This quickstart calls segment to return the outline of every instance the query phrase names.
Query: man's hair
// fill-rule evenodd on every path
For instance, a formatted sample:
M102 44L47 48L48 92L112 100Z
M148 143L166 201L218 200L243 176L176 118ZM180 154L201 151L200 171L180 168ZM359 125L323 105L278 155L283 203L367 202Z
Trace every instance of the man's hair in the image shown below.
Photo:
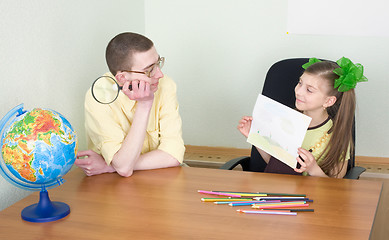
M126 33L121 33L114 37L108 44L106 50L106 61L110 71L114 76L118 71L125 70L131 70L132 65L133 61L132 57L134 53L139 52L144 52L150 50L154 45L152 41L146 37L142 35L136 33L128 32L124 32Z

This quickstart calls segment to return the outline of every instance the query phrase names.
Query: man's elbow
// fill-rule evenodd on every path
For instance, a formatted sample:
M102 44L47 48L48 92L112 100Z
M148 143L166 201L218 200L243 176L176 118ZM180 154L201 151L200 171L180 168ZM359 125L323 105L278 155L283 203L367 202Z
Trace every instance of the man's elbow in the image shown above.
M128 170L120 170L116 169L116 171L120 176L124 177L128 177L132 176L133 172L133 171L132 169Z
M132 176L134 169L129 167L117 166L116 167L114 163L113 162L113 166L116 171L120 176L124 177L128 177Z
M111 163L112 166L119 175L123 177L128 177L132 176L134 169L132 165L128 165L120 164L120 160L119 162L118 159L114 157L114 158Z
M169 154L169 157L164 161L163 166L160 166L161 168L166 167L176 167L181 165L181 162L179 161L174 157Z
M172 167L175 167L180 166L181 163L177 160L173 162Z

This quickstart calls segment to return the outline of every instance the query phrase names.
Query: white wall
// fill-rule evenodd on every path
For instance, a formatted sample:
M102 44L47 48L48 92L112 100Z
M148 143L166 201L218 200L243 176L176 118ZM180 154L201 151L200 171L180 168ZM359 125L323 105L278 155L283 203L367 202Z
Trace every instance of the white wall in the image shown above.
M86 91L98 75L107 71L104 55L106 46L109 40L118 33L128 31L144 33L144 0L116 0L112 1L104 0L95 1L91 0L59 0L55 1L47 0L17 0L0 0L0 67L1 71L0 92L1 99L0 112L0 118L18 104L23 103L25 108L30 110L36 107L50 108L63 114L70 122L78 133L80 149L86 149L86 143L84 129L83 98ZM30 193L16 188L0 177L0 210L6 207Z
M389 157L388 142L386 138L389 134L389 102L386 98L389 82L387 76L389 49L387 37L352 37L330 36L286 35L287 0L262 1L252 0L195 0L136 0L92 1L60 0L56 1L44 0L1 0L0 5L0 67L3 78L0 82L0 94L2 101L0 108L0 116L4 116L12 107L25 102L25 108L44 107L54 109L67 117L79 134L80 150L86 147L83 123L83 95L97 76L107 70L104 59L104 52L107 42L119 32L128 31L144 33L154 41L160 54L167 57L165 72L176 80L183 124L184 139L186 144L245 148L249 146L236 130L237 122L242 115L251 114L257 95L261 91L265 74L272 63L285 58L315 56L333 60L346 56L364 65L369 82L360 84L357 89L358 99L357 126L357 155ZM12 186L0 177L0 210L29 194Z
M362 156L370 156L389 157L388 137L389 133L389 102L386 97L389 86L387 74L389 51L388 37L370 37L299 35L287 35L287 0L262 1L254 0L198 0L194 1L182 0L145 0L146 33L155 43L160 54L166 57L165 72L177 82L180 110L183 120L183 131L185 144L207 146L219 146L245 148L250 147L236 129L237 123L241 116L251 114L257 96L261 91L265 75L270 65L281 59L297 57L317 57L335 60L345 56L365 66L365 75L370 82L359 84L357 88L358 107L357 114L357 131L356 154ZM341 22L337 27L347 27L348 22Z

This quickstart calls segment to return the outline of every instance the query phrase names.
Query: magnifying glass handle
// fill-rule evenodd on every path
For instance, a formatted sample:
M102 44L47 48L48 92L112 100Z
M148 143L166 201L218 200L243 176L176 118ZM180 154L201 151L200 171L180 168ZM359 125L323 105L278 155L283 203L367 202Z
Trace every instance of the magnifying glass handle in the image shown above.
M129 86L129 90L132 91L132 86L131 83ZM119 90L122 90L123 88L123 86L119 86ZM139 84L138 82L138 86L139 88Z
M129 85L129 90L132 91L132 85ZM119 90L122 90L123 88L123 86L119 86Z

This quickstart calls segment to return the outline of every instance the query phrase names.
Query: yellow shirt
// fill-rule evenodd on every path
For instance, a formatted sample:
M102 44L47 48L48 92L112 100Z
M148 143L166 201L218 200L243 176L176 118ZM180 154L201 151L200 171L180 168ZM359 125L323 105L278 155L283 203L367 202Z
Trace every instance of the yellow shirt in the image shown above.
M120 149L125 138L131 127L137 104L135 100L130 100L127 96L120 91L118 98L112 104L102 104L95 101L89 88L86 94L85 99L85 125L87 137L88 147L98 153L102 154L107 163L110 164L116 152ZM163 151L171 155L182 163L185 150L184 143L182 137L182 122L179 113L179 108L176 93L176 84L166 76L159 81L158 90L155 92L153 105L151 109L145 138L141 153L142 154L158 149ZM107 73L108 77L113 74Z
M311 128L308 129L302 144L302 148L303 148L307 150L313 149L312 154L315 158L317 163L318 163L318 166L323 159L323 155L320 159L319 157L323 152L328 144L332 134L328 134L328 132L333 125L333 121L330 119L329 119L318 126ZM350 158L350 151L348 147L345 160L349 160ZM306 171L305 173L304 171L303 175L307 175Z

